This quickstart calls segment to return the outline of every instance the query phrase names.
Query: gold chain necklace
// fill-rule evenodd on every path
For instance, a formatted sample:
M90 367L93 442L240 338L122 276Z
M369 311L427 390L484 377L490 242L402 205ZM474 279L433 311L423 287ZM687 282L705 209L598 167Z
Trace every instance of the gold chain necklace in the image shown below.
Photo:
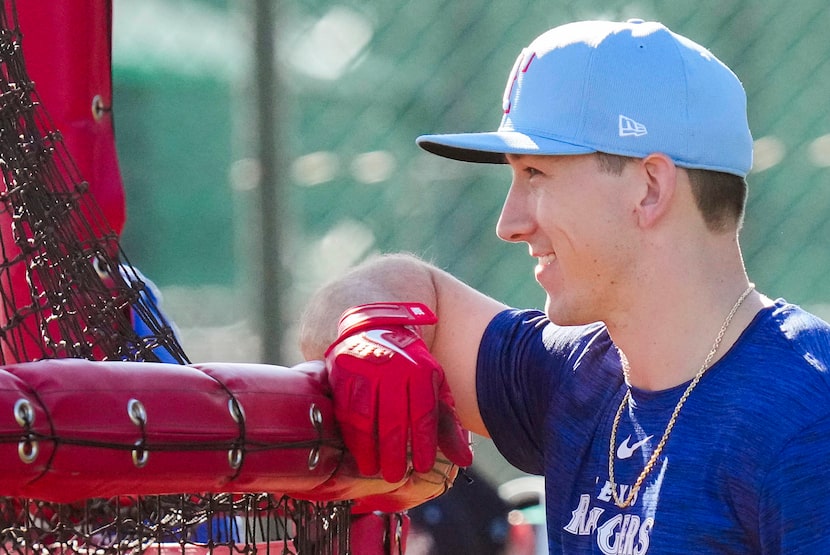
M653 468L671 433L681 409L692 391L708 368L719 347L722 340L733 318L745 299L754 290L754 284L750 284L748 288L742 293L730 311L720 329L710 350L701 367L681 397L674 409L663 435L645 466L624 500L618 496L615 478L614 465L617 431L623 410L631 400L631 391L629 387L617 411L612 427L610 442L608 468L612 496L615 503L619 508L626 508L630 506L637 494L642 484ZM625 382L629 384L630 367L627 359L622 351L618 349L621 360Z

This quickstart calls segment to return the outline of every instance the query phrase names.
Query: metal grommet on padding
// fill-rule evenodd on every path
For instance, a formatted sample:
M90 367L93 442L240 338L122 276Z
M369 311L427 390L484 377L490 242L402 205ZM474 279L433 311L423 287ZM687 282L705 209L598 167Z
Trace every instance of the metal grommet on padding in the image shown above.
M19 399L14 406L14 411L15 419L21 427L28 428L33 425L35 418L35 412L31 404L31 402L26 399Z
M312 403L309 410L309 417L311 422L315 429L320 429L323 423L322 413L316 404Z
M232 469L236 470L240 468L242 464L243 458L243 453L242 449L238 448L234 448L228 451L228 456L229 464Z
M29 437L20 441L18 445L18 453L21 461L27 464L33 463L36 459L39 453L39 445L37 441Z
M318 465L320 461L320 451L318 447L313 447L309 453L308 462L308 466L309 470L315 469Z
M138 468L142 468L147 464L149 457L149 452L144 446L144 440L138 440L135 444L136 448L132 450L132 456L133 464Z
M133 398L128 401L127 408L128 415L133 423L137 426L141 427L145 425L147 421L147 415L146 410L141 402Z
M95 95L92 100L92 104L91 107L93 116L96 121L100 120L110 109L104 102L102 95Z
M228 408L231 415L233 419L236 423L243 423L245 420L245 414L243 409L241 405L236 398L230 398L228 402Z
M91 260L92 266L98 276L102 279L107 279L111 277L110 270L108 265L105 260L102 260L101 256L94 256Z

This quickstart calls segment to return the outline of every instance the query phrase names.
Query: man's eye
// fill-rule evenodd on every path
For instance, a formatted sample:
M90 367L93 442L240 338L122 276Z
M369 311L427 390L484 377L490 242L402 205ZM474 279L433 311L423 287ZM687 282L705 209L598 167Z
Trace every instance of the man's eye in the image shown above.
M533 177L539 175L541 175L541 172L535 168L529 167L526 170L526 171L529 177Z

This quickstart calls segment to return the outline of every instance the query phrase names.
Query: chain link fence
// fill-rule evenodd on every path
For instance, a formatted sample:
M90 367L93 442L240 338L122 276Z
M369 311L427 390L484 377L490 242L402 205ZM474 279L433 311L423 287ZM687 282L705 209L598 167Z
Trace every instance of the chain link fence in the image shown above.
M553 26L579 19L654 19L708 47L737 73L746 87L756 151L743 244L750 276L768 296L782 296L830 318L830 185L830 40L830 6L822 0L702 0L698 2L586 0L531 1L527 0L280 0L273 29L279 82L279 133L280 241L272 252L283 260L285 291L262 293L260 192L260 175L256 144L253 0L114 0L114 73L116 130L129 210L123 246L133 262L162 287L165 308L180 327L184 347L194 361L261 361L265 341L281 341L290 360L264 361L287 365L297 361L294 324L307 297L321 284L374 253L405 250L421 255L489 294L516 306L540 306L545 296L534 280L526 247L502 243L495 235L495 225L510 178L506 167L458 163L422 153L413 140L423 133L490 130L499 123L505 78L519 51L534 37ZM261 338L261 295L274 293L283 297L283 336ZM478 445L477 468L500 482L515 474L486 441Z
M757 143L755 170L750 177L751 192L743 240L750 272L761 290L821 309L830 297L825 277L830 263L830 182L830 105L824 100L830 91L830 44L826 40L830 9L824 1L802 2L796 6L779 1L621 2L433 1L409 2L296 3L284 12L282 54L292 117L286 124L292 175L290 201L295 210L297 258L311 252L310 267L318 266L321 276L339 271L370 251L410 250L425 256L492 295L518 305L539 305L543 295L531 277L531 262L523 246L500 244L493 231L509 178L505 168L461 164L421 154L412 141L421 133L495 129L501 116L500 101L506 75L520 49L545 29L574 19L639 17L658 20L706 45L738 73L748 92L751 124ZM307 245L330 246L331 250L306 249Z
M532 262L523 246L503 244L495 236L495 223L510 179L507 168L452 162L421 153L413 139L422 133L489 130L498 125L504 80L519 50L547 28L578 19L655 19L707 46L736 72L745 85L757 151L743 241L749 273L763 292L797 302L827 317L830 311L830 288L825 279L830 266L830 104L825 100L830 92L830 6L821 0L794 3L783 0L622 1L434 0L282 0L274 27L279 78L281 211L285 242L274 249L289 275L285 337L266 339L294 347L291 325L308 295L320 284L373 253L406 250L421 255L495 297L514 305L539 306L545 297L532 278ZM114 65L117 133L128 198L128 221L124 245L132 260L162 287L169 311L181 327L186 348L194 359L258 360L262 341L257 334L257 286L258 188L251 92L256 88L250 15L252 1L115 0Z

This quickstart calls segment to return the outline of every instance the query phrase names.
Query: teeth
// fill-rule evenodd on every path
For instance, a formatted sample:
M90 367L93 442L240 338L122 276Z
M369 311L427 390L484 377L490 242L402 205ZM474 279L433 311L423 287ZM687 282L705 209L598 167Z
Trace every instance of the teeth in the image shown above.
M549 265L553 263L556 259L556 256L553 254L547 254L549 255L540 256L538 259L540 265Z

